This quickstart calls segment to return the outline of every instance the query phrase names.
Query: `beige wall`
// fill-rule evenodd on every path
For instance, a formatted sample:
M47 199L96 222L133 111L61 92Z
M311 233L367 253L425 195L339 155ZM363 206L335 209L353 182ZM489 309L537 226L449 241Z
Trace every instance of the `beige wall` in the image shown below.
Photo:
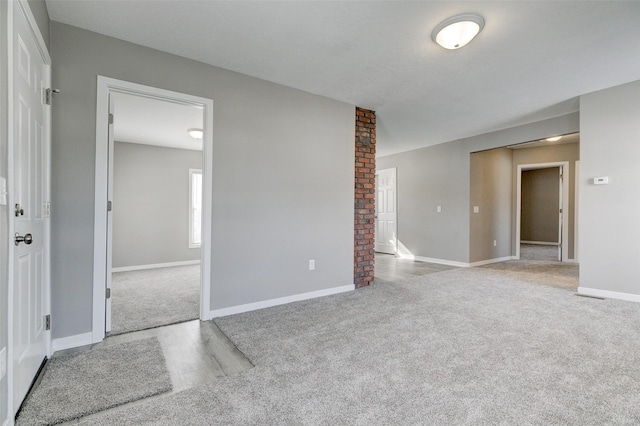
M470 190L471 198L469 259L471 263L485 260L502 258L511 256L512 236L511 229L512 193L512 151L507 148L500 148L471 154ZM474 207L478 207L478 213L474 212Z
M541 169L528 170L522 171L521 184L521 232L520 237L522 242L560 243L559 213L560 207L560 167L554 167Z

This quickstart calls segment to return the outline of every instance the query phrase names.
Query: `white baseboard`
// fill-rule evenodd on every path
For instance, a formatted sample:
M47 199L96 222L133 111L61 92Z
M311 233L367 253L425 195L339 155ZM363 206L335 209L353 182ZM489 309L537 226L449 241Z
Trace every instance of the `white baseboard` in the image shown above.
M355 285L351 284L349 285L310 292L289 296L246 304L225 308L213 310L209 312L209 319L262 309L294 302L332 295L340 293L352 291L355 289Z
M530 241L520 240L521 244L539 245L552 246L556 246L556 247L560 244L557 242L546 242L534 241Z
M627 293L618 292L582 287L578 287L577 293L583 295L622 300L634 302L640 302L640 295Z
M171 262L155 264L140 265L112 268L112 272L124 272L131 271L152 269L169 267L193 265L200 264L200 260L194 260L190 261Z
M410 259L421 262L441 264L443 265L459 267L467 267L470 265L464 262L454 261L442 259L433 258L417 256L404 256L401 258Z
M474 262L468 264L469 267L474 267L481 266L489 264L497 263L511 260L515 259L515 256L507 256L505 257L497 258Z
M52 344L52 350L54 354L57 351L78 347L92 344L93 343L92 339L93 335L91 331L87 333L79 334L57 339L53 339Z

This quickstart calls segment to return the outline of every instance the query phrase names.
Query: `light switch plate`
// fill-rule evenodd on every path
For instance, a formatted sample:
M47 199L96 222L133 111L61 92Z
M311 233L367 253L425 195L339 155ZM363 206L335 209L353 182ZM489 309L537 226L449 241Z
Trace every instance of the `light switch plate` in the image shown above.
M609 178L607 177L596 177L594 178L593 179L593 184L596 185L601 185L608 184L609 182Z
M473 212L475 213L479 213L479 206L474 206L473 208Z
M7 205L7 181L5 177L0 177L0 205Z
M436 208L436 212L438 213L442 212L442 206L437 206Z

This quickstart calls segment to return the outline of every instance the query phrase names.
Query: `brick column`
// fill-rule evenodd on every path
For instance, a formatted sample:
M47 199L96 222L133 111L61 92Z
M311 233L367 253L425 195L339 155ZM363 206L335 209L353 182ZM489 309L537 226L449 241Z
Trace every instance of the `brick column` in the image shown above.
M375 112L356 107L355 144L355 179L354 254L354 283L357 288L369 285L374 280L375 208L375 181L376 123Z

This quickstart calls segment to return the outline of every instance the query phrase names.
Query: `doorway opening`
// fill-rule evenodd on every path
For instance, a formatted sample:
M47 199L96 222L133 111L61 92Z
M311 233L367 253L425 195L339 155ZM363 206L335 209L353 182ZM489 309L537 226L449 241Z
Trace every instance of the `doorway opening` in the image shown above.
M195 316L202 320L210 319L210 281L212 165L212 100L98 76L96 131L96 194L94 244L94 289L92 342L100 342L117 324L114 334L187 320L193 313L181 316L174 309L188 298L196 308ZM147 309L156 310L159 323L140 323L132 326L124 317L134 315L143 320L148 314ZM126 297L145 299L145 304L134 303L132 312L121 311ZM186 297L184 283L177 285L176 280L188 281L197 288ZM197 141L187 133L194 129L201 130L202 139ZM180 123L173 131L164 125L170 122ZM136 292L128 291L131 283L138 281ZM181 294L176 298L161 293ZM197 196L190 196L190 186ZM194 189L192 179L198 179ZM155 285L164 281L163 287ZM119 291L121 298L114 297ZM140 126L141 122L152 123Z
M516 258L532 257L536 260L551 260L564 261L568 259L569 223L568 205L569 179L564 177L569 168L569 161L564 162L531 164L521 164L517 165L516 204Z
M110 98L113 127L112 147L109 151L109 198L112 203L107 225L112 238L108 239L107 255L111 265L111 274L107 273L107 287L110 291L111 310L107 308L105 329L112 335L176 323L199 318L202 190L202 139L190 136L188 129L203 129L203 111L201 107L181 104L124 93L113 93Z

